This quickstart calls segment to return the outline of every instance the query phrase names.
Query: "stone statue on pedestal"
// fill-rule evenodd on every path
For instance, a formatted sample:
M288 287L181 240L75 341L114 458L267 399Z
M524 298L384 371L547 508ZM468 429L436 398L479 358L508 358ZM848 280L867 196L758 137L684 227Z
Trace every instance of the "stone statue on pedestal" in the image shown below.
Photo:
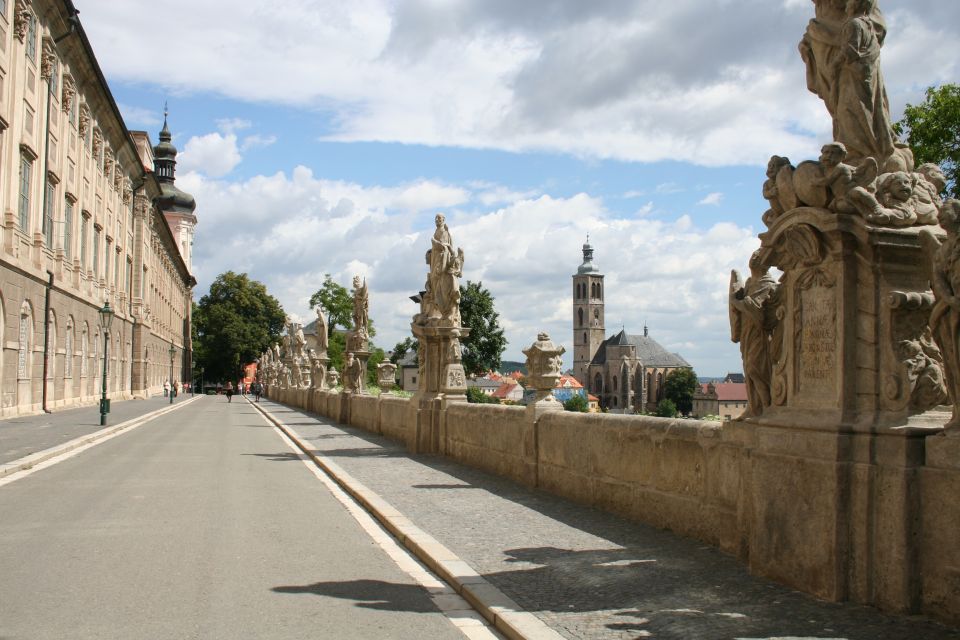
M320 357L326 357L329 343L329 329L325 310L318 304L315 309L317 318L316 325L317 345L317 350Z

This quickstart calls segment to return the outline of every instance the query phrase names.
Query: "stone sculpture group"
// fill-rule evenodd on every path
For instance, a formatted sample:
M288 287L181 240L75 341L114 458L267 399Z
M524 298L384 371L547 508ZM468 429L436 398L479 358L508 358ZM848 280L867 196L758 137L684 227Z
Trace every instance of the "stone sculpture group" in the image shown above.
M762 218L768 229L760 235L761 247L751 258L749 279L732 272L729 299L732 339L740 344L748 393L748 419L791 424L811 417L810 410L826 412L838 424L857 424L874 428L902 425L911 417L949 401L954 405L947 432L960 432L960 275L957 233L960 202L940 200L947 179L934 163L915 167L913 154L894 134L879 57L886 35L886 22L875 0L814 0L815 13L799 45L809 89L822 99L833 120L833 140L823 146L819 159L793 165L787 157L771 157L762 191L770 206ZM784 272L777 281L768 272L773 266Z

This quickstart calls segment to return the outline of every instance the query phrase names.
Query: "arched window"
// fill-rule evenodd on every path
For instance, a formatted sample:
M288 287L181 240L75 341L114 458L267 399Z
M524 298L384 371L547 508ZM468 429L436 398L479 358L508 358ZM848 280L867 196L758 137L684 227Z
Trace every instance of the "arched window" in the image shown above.
M654 399L653 393L654 393L653 377L653 373L651 371L647 376L647 401L651 403Z
M587 334L585 331L583 334L583 343L586 344L587 342Z
M598 283L597 286L597 298L602 300L603 296L602 291L602 284Z
M590 288L590 297L595 299L596 295L596 283L591 283Z
M24 301L21 307L19 326L18 359L18 379L29 379L31 372L31 355L33 344L33 333L32 310L28 302Z
M613 392L617 392L618 390L618 377L614 376L612 380L612 386Z
M594 381L592 392L599 395L603 393L603 383L601 374L597 373L595 376Z
M663 397L663 373L661 372L657 374L657 400L660 401Z
M579 307L578 312L578 326L583 326L584 322L584 316L583 309Z

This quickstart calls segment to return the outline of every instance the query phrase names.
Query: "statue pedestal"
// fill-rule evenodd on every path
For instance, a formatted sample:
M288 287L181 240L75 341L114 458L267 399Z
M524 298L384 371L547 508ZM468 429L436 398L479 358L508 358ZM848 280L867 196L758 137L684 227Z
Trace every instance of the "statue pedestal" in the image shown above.
M411 452L424 453L442 453L442 434L446 426L442 423L443 409L449 403L466 402L466 377L460 358L460 339L469 336L469 329L460 327L423 326L413 322L411 326L413 334L419 341L419 357L422 364L418 382L418 389L411 401L411 410L414 414L415 430L408 442L408 448Z
M928 258L922 251L917 228L893 229L872 227L859 217L800 207L782 215L761 238L767 264L784 271L776 301L779 323L772 335L771 405L760 416L734 421L729 427L747 434L751 460L749 526L749 561L752 571L831 600L867 601L892 611L913 611L920 591L917 558L902 556L917 538L920 518L920 475L927 437L940 430L919 414L943 401L929 380L943 380L939 351L931 349L927 321L933 300L929 291Z

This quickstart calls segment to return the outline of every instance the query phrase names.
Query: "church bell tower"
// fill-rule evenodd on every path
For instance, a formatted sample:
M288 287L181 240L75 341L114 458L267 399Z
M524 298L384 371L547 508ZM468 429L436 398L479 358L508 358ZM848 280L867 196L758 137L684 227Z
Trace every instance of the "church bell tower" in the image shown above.
M579 266L577 274L573 275L573 313L574 377L589 390L588 367L605 337L604 312L604 277L593 262L593 250L588 238L583 247L583 263Z

